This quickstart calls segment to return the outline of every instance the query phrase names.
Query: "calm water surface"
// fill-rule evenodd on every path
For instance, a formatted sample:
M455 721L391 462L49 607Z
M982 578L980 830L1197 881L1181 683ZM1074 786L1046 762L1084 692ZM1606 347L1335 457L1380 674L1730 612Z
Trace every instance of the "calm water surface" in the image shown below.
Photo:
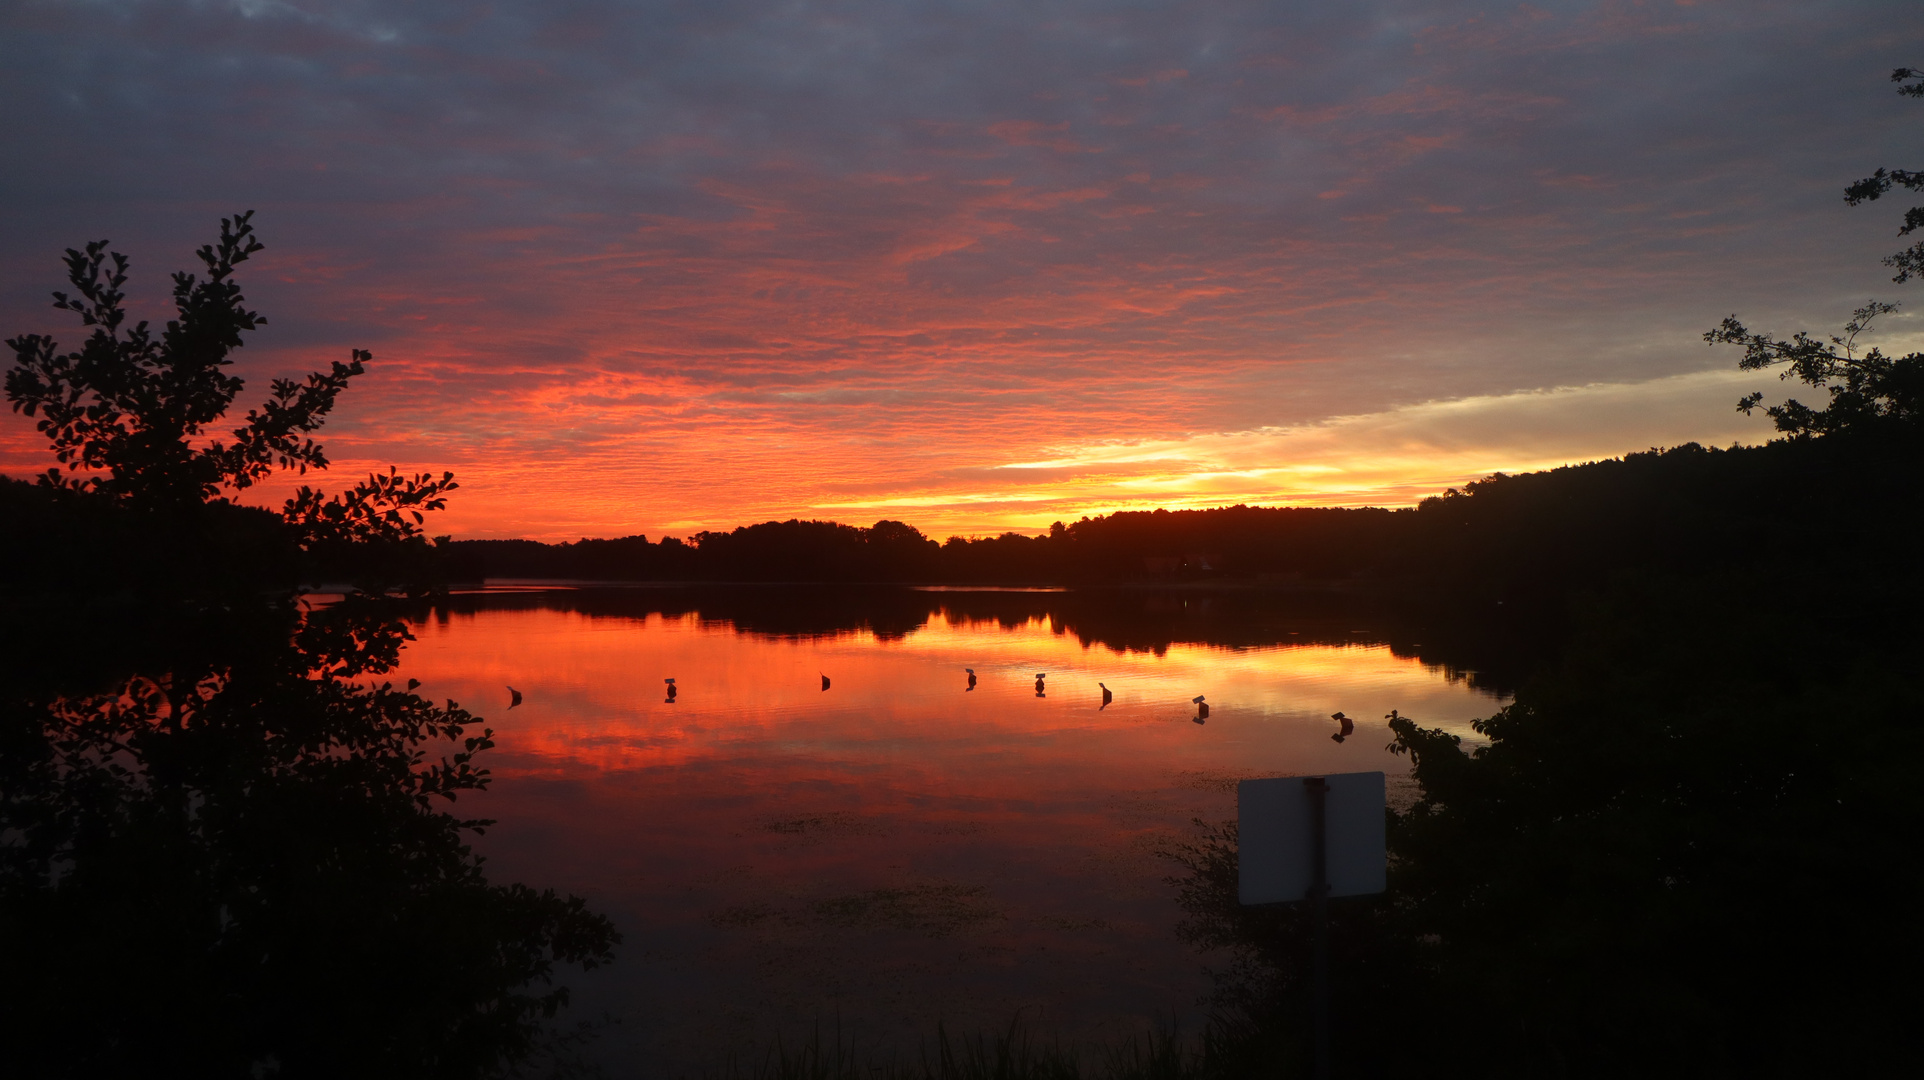
M458 809L500 819L479 842L494 877L576 892L616 920L626 941L613 968L573 978L576 1017L615 1016L593 1052L616 1075L694 1072L821 1022L875 1047L913 1048L938 1019L963 1030L1004 1027L1019 1008L1035 1026L1080 1040L1133 1031L1173 1015L1196 1024L1206 960L1178 940L1166 846L1196 835L1192 821L1234 817L1233 783L1246 776L1380 769L1400 777L1407 763L1387 753L1381 716L1393 708L1456 731L1496 708L1495 698L1360 632L1316 633L1239 629L1232 647L1158 629L1088 632L1060 611L1067 598L1045 594L993 597L993 614L978 614L982 596L895 592L880 617L843 603L833 616L810 619L810 597L769 595L753 617L714 617L719 606L633 593L468 599L421 622L400 673L484 716L497 733L492 790ZM1150 624L1197 600L1145 600ZM1332 742L1337 709L1361 720L1353 738ZM1212 706L1206 723L1195 723L1198 693ZM665 677L677 679L678 700L664 701ZM526 699L508 712L508 685Z

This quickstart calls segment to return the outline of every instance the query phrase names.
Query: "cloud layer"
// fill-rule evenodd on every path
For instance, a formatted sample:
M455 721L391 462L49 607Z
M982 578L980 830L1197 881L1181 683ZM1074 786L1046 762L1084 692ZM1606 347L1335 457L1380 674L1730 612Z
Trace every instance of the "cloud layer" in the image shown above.
M0 13L0 131L14 152L0 168L0 326L75 336L45 305L61 248L106 235L136 259L135 294L156 298L220 214L252 206L269 247L244 281L269 320L242 365L257 381L371 347L376 369L345 400L328 442L341 463L455 469L468 482L447 525L465 535L572 536L724 526L769 516L899 516L936 530L985 531L1122 506L1248 501L1399 501L1476 474L1683 441L1763 437L1729 412L1730 387L1698 373L1733 366L1696 336L1731 310L1779 329L1828 326L1866 295L1896 296L1876 258L1895 243L1885 207L1845 209L1841 186L1880 165L1913 165L1924 109L1889 92L1888 69L1924 61L1924 19L1889 3L1232 4L986 3L282 4L26 3ZM17 415L0 428L0 469L35 465L34 435ZM1916 336L1898 319L1886 343Z

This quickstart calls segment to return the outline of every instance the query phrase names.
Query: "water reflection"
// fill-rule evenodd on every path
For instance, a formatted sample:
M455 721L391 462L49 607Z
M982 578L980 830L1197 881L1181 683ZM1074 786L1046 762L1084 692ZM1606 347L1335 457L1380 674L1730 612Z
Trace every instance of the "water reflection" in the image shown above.
M58 665L20 665L17 654L0 655L0 901L0 1039L7 1076L491 1075L555 1048L549 1023L568 998L557 967L608 962L617 939L610 924L573 898L491 878L467 844L489 823L466 812L486 781L486 722L452 703L436 704L388 678L406 637L394 606L364 598L312 612L236 589L229 604L132 604L127 652L73 647ZM500 679L472 685L467 700L500 703ZM84 642L85 605L74 604L67 641Z
M1190 820L1231 817L1236 779L1272 773L1406 769L1374 739L1331 743L1327 717L1339 708L1396 707L1452 728L1492 711L1491 697L1381 642L1314 628L1228 645L1177 641L1159 625L1103 614L1115 645L1071 630L1092 625L1071 594L876 593L865 607L850 591L786 600L768 590L722 594L642 593L466 598L424 614L405 667L432 695L460 700L509 681L529 692L523 706L496 724L495 785L477 810L501 821L481 843L500 874L538 878L589 896L628 935L630 961L585 982L580 1007L623 1017L600 1049L618 1069L643 1061L711 1065L716 1048L837 1017L848 1032L902 1038L939 1018L952 1027L998 1027L1021 1007L1073 1038L1189 1012L1204 986L1197 958L1170 934L1177 918L1156 848L1186 833ZM671 670L703 691L685 703L636 693L634 671ZM962 695L949 680L959 667L969 678Z

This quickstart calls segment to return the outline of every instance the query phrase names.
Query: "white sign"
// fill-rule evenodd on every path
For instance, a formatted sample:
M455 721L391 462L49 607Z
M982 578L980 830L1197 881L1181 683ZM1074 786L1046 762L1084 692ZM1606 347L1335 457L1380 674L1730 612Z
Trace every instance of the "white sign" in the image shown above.
M1307 776L1242 781L1238 786L1239 832L1239 901L1244 905L1294 902L1306 899L1315 880L1314 792ZM1331 897L1380 893L1386 889L1386 847L1385 780L1382 771L1324 775L1327 790L1323 797L1325 876Z

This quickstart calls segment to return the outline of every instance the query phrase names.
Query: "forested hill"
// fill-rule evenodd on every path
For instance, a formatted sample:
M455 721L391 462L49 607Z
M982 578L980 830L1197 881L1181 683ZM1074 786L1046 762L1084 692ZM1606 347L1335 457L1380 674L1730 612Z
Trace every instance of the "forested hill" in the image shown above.
M1916 515L1918 481L1903 462L1916 460L1915 448L1883 440L1827 438L1779 441L1765 446L1719 450L1693 444L1535 473L1493 476L1400 510L1256 507L1120 513L1056 526L1046 535L936 541L901 522L883 521L866 528L824 521L772 522L654 542L642 536L549 545L530 541L456 541L447 547L454 578L519 577L621 580L1057 584L1223 582L1388 584L1464 588L1499 599L1603 580L1624 572L1693 574L1763 558L1810 559L1848 537L1857 558L1875 557L1879 543L1896 541L1898 519Z

